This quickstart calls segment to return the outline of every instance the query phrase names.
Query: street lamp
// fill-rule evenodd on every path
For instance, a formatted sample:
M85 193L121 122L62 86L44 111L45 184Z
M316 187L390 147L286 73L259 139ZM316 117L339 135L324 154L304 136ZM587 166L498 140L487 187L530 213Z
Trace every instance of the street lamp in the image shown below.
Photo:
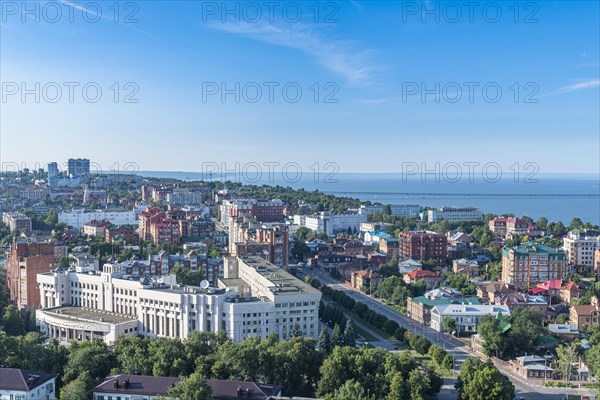
M546 384L547 380L547 361L550 356L551 358L551 354L549 350L547 350L544 357L545 361L544 377L544 381Z

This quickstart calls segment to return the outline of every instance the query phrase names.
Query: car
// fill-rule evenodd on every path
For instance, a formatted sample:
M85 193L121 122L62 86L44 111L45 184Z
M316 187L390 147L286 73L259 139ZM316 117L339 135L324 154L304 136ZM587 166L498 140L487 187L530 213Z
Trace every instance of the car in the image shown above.
M515 400L526 400L522 397L516 397Z

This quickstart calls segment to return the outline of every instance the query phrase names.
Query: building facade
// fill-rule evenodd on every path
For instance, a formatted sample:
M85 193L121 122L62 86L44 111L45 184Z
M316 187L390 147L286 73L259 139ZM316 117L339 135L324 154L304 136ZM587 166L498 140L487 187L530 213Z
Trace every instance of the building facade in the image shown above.
M529 288L545 281L558 279L559 280L565 279L570 271L564 252L551 247L535 243L525 243L520 246L509 248L504 248L502 260L502 280L504 283L514 285L521 288Z
M593 271L595 258L594 255L596 249L600 247L600 236L596 235L588 235L584 232L577 230L575 230L568 233L563 239L563 246L566 258L571 266L576 267L582 272L589 273Z
M11 302L21 309L27 309L39 307L40 303L39 291L37 288L37 274L47 272L54 268L55 260L55 255L54 242L38 242L33 240L20 238L14 238L7 259L7 285Z
M309 285L259 257L228 259L223 278L218 283L219 288L176 285L172 275L154 278L124 274L121 264L105 264L102 272L95 274L56 270L38 275L39 288L42 309L35 314L38 322L44 332L62 342L100 339L111 345L120 335L131 336L164 337L186 339L192 331L223 332L236 343L252 336L265 339L272 332L284 339L289 338L295 325L299 327L302 335L316 339L318 335L318 309L321 293Z
M440 265L445 265L447 254L447 239L445 235L439 233L428 231L405 231L399 233L399 257L405 259L411 259L423 261L430 260L434 260Z
M428 218L428 222L436 222L441 220L445 220L451 222L455 222L464 221L469 222L480 221L483 219L483 215L479 209L471 207L458 208L446 207L440 207L442 208L431 210L431 209L427 211Z
M7 225L11 231L19 231L28 234L32 232L32 219L19 212L2 212L2 219L3 223Z

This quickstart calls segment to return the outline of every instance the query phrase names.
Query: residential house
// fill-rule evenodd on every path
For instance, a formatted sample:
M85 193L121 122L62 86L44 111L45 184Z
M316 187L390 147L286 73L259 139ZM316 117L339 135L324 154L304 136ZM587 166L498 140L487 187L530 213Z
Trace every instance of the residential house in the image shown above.
M376 287L383 279L383 276L379 272L371 270L361 270L352 273L351 278L351 284L353 288L362 291L366 291L367 293L371 293L372 288Z
M401 259L403 260L399 260L398 265L399 272L400 274L404 274L412 272L418 270L422 270L422 265L419 261L411 259Z
M54 400L56 397L56 392L55 375L42 372L21 369L9 368L0 368L0 399L15 400L24 400L35 399Z
M550 334L564 340L573 340L579 336L579 330L576 324L549 324L548 327Z
M433 288L441 282L441 277L439 272L434 272L427 270L417 270L403 275L403 280L408 284L415 284L419 280L423 279L426 283L426 287L429 289Z
M510 309L515 308L537 308L545 316L548 305L547 300L542 296L538 296L515 292L512 293L508 293L496 298L494 303L497 305L507 305Z
M551 379L554 369L550 367L547 359L533 355L525 356L518 357L514 360L509 361L509 367L511 371L525 379Z
M499 281L495 281L483 286L477 287L477 296L483 303L488 302L494 305L496 299L506 294L516 293L516 289L514 285L510 285Z
M583 305L571 306L570 313L570 323L575 324L579 330L585 330L593 324L597 325L600 321L600 310L598 298L593 295L592 300L590 305Z
M474 277L479 275L479 263L475 260L469 260L462 258L458 260L453 260L453 272L456 274L462 274L466 275L470 277Z
M127 399L143 399L152 400L159 397L165 397L172 400L168 395L169 390L186 378L176 377L166 377L135 375L117 375L108 378L93 389L93 400ZM212 399L217 400L229 400L242 399L265 400L280 397L283 387L280 385L266 384L248 381L209 380L205 381L212 391Z

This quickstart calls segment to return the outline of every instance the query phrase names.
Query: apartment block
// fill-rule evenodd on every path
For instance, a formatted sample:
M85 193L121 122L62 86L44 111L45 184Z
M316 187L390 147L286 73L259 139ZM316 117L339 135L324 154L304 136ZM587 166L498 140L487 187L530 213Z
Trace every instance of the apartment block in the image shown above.
M28 234L32 232L32 219L19 212L2 212L2 219L3 223L7 225L11 231L19 231Z
M49 271L54 268L55 258L54 242L39 242L30 239L14 238L7 257L7 286L9 291L10 301L15 304L19 308L37 308L40 304L40 294L37 288L37 274Z
M508 248L504 248L502 260L502 281L507 284L514 285L521 288L529 288L543 282L550 280L560 280L565 279L570 271L570 268L564 252L545 245L534 243L525 243L520 246Z
M447 239L445 235L430 231L405 231L399 233L399 257L403 259L411 259L423 261L430 260L435 260L440 265L444 265L446 260L447 252Z
M100 210L78 209L72 209L71 211L65 212L60 212L58 215L58 223L64 223L78 229L82 229L83 226L94 220L107 220L116 225L121 225L125 224L134 225L138 224L136 213L133 211L113 210Z
M403 217L408 218L417 218L420 210L420 208L418 205L408 204L406 205L390 205L391 215ZM384 205L362 205L359 210L359 213L368 215L376 213L382 213L383 211Z
M521 218L507 217L499 217L493 219L488 222L488 226L490 230L495 236L500 237L504 237L508 234L527 235L529 226L527 222Z
M427 211L428 218L428 222L436 222L441 220L445 220L451 222L469 222L480 221L483 219L483 215L481 211L477 208L469 207L460 208L446 207L440 207L442 208Z
M563 246L567 260L572 267L579 267L588 273L592 271L594 266L594 254L596 249L600 247L600 235L594 234L588 234L579 230L575 230L568 233L563 239Z

